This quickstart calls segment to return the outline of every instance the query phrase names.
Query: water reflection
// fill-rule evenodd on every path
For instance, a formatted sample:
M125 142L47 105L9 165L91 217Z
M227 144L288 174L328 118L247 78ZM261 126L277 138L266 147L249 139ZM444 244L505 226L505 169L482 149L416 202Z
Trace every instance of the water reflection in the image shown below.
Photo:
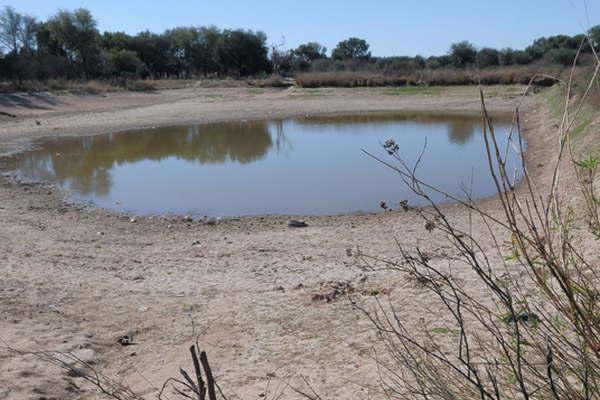
M495 189L487 171L487 161L483 149L479 117L473 115L418 113L387 113L303 118L254 122L240 122L174 127L88 137L46 139L40 142L38 149L18 155L10 166L22 175L35 179L52 181L71 191L77 199L92 201L105 208L119 208L114 204L122 204L126 211L142 213L189 212L201 215L249 215L274 213L297 214L334 214L342 212L375 210L382 199L391 204L400 199L419 201L404 189L395 175L361 153L362 148L374 153L381 152L380 143L393 137L400 145L403 157L409 162L414 161L427 137L428 149L419 172L422 178L448 192L459 195L462 183L471 182L471 173L475 171L473 195L479 197L490 195ZM519 166L516 155L511 154L508 165ZM499 129L508 126L505 119L500 118Z
M246 164L262 159L273 145L268 122L251 122L247 123L194 125L189 127L172 127L147 130L135 133L110 134L76 138L63 138L46 142L40 150L23 154L20 158L18 168L24 175L38 179L57 181L63 184L67 184L74 190L82 194L108 195L112 184L110 170L118 165L143 161L159 161L171 157L201 164L222 164L228 162ZM278 133L277 140L278 148L283 146L284 139Z
M406 122L428 126L434 129L441 127L447 127L449 138L452 143L463 144L470 140L474 134L477 134L481 129L481 120L476 115L472 114L450 113L446 114L423 112L413 112L405 113L370 113L350 115L324 116L311 116L297 120L300 124L333 126L342 131L347 131L348 125L359 124L397 124L400 122ZM501 114L500 119L505 119L508 117Z

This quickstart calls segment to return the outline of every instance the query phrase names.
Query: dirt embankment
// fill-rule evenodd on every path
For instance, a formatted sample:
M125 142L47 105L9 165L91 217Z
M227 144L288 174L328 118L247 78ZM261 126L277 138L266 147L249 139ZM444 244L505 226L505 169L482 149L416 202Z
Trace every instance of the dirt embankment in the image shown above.
M405 246L418 245L431 254L447 254L453 251L436 232L429 233L414 212L308 218L309 228L289 229L283 217L248 218L207 225L167 217L140 218L133 224L127 216L65 203L59 191L47 184L20 184L0 178L0 337L14 347L32 350L45 349L71 351L142 393L149 393L167 377L177 374L179 366L189 367L187 347L193 339L192 325L212 360L221 385L229 395L257 399L271 379L271 389L281 382L297 382L299 373L309 378L316 389L329 398L346 399L366 398L376 390L377 372L368 352L375 340L370 326L342 296L330 302L316 295L332 290L322 282L351 281L365 299L376 290L388 291L409 323L417 323L427 303L417 287L388 272L371 273L366 282L351 249L359 248L382 257L396 257L395 237ZM238 88L230 89L184 89L145 94L120 93L107 96L3 96L0 100L0 111L16 116L0 115L0 155L26 148L34 138L50 135L84 135L152 126L238 119L255 119L310 114L400 110L479 111L478 95L471 89L449 89L442 94L405 96L378 89L264 90ZM87 398L93 395L80 379L70 377L30 357L13 357L0 350L0 399L59 398ZM549 115L534 97L527 97L523 106L526 137L529 143L528 160L532 172L543 184L548 179L552 144ZM513 92L490 88L497 91L487 106L492 110L510 111L519 99ZM136 346L121 347L115 338L133 330ZM445 207L450 216L460 223L468 218L451 205ZM481 202L491 213L500 212L494 198Z

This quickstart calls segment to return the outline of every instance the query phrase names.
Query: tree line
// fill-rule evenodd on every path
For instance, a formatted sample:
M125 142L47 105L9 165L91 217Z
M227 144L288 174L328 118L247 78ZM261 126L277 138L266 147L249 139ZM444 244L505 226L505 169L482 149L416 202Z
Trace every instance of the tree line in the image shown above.
M340 42L329 54L327 49L316 41L303 44L294 49L284 49L282 45L268 45L266 35L261 31L221 29L213 26L177 27L159 34L147 31L132 35L121 32L99 32L96 21L89 10L81 8L73 11L61 10L44 22L6 6L0 13L0 80L19 82L26 80L45 80L53 78L80 79L107 78L141 78L242 77L272 74L291 75L298 72L324 72L346 70L372 70L387 73L403 73L422 69L488 67L542 63L571 64L580 46L584 54L600 50L600 24L587 32L592 44L585 41L586 35L561 35L539 38L524 50L483 48L478 49L468 41L453 44L447 55L427 57L373 57L369 45L364 39L354 37Z

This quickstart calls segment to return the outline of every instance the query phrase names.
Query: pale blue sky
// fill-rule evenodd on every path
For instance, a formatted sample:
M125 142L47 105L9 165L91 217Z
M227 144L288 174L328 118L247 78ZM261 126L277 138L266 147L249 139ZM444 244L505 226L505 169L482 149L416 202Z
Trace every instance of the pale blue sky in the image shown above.
M98 21L100 30L123 31L133 34L148 29L157 33L174 26L215 25L221 28L245 28L264 31L269 36L269 43L279 43L285 37L285 47L291 48L308 41L317 41L331 49L341 40L354 35L370 42L373 54L378 56L399 55L436 55L446 53L451 43L466 39L479 46L524 48L535 38L556 34L575 34L600 23L600 0L582 0L369 0L281 0L275 1L203 0L156 1L146 0L0 0L0 6L11 5L19 11L44 19L60 9L89 8Z

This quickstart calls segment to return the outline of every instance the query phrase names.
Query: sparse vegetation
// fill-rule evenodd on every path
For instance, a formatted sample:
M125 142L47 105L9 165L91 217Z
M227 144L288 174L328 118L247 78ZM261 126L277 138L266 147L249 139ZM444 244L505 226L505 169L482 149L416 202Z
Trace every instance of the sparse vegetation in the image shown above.
M418 177L418 165L408 165L397 152L401 144L390 140L383 145L396 162L380 161L394 170L413 192L429 202L429 208L412 208L421 216L428 231L440 233L454 252L453 256L426 253L419 248L410 250L400 246L400 261L363 256L368 269L386 267L422 284L427 296L436 300L441 312L421 320L420 331L409 330L395 305L377 300L372 308L361 304L356 304L374 324L386 349L377 356L384 390L388 398L415 399L593 399L600 398L600 327L597 311L600 306L597 271L598 257L589 247L600 238L599 199L597 195L597 142L591 147L578 145L576 141L590 123L581 116L589 106L590 94L598 90L599 59L594 69L578 76L575 70L549 94L554 106L563 105L559 124L555 125L558 144L549 182L545 185L533 180L526 167L522 140L517 138L521 125L518 107L515 112L510 140L521 155L525 173L522 186L517 189L513 174L504 163L506 156L500 149L493 123L487 112L482 91L483 133L491 172L502 207L501 214L492 213L470 199L466 190L466 200L455 198L469 216L466 226L452 220L443 209L430 200L430 193L438 190ZM475 291L463 282L471 278L481 282L486 290ZM487 237L472 234L473 224L487 226ZM455 331L459 333L448 342L442 344L436 337ZM583 197L575 204L570 197L577 191ZM597 108L591 118L599 119ZM471 274L460 273L463 266Z
M370 72L309 73L304 73L296 75L296 84L301 87L312 88L329 86L334 87L367 87L390 86L398 87L405 86L446 86L483 84L484 85L496 85L527 84L533 80L535 86L553 86L563 73L562 69L554 67L548 67L542 70L526 67L505 67L489 69L482 71L464 69L460 70L452 69L426 69L418 72L407 74L389 75Z

